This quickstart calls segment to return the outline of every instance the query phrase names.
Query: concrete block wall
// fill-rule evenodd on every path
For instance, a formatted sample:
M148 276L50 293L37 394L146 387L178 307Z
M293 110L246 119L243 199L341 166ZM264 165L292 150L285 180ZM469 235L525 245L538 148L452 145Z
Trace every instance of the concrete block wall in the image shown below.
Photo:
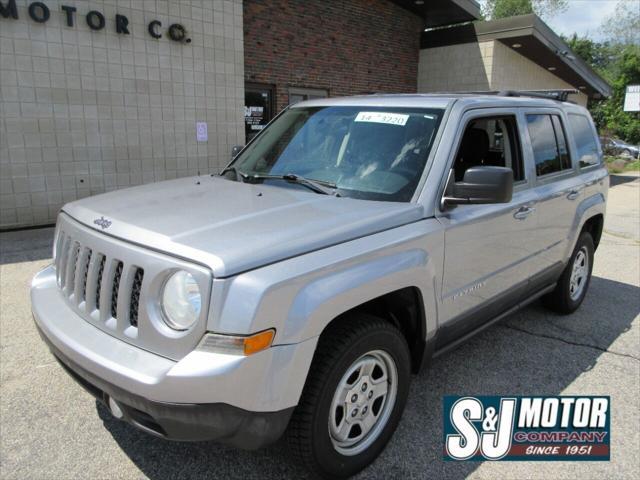
M535 63L498 41L494 41L491 60L492 64L491 79L492 88L496 90L511 89L516 90L539 89L574 89L575 87L561 79L548 70ZM572 95L570 99L586 107L588 98L585 94Z
M0 229L51 223L64 203L81 197L144 183L217 170L228 162L231 147L244 141L243 111L244 99L243 20L242 0L106 0L74 1L42 0L51 13L49 19L41 24L31 19L28 10L31 1L16 0L18 19L0 16ZM173 41L169 37L168 26L175 23L185 26L190 43ZM105 17L104 29L92 30L84 18L93 9ZM208 122L208 142L198 142L196 138L196 122ZM116 14L127 16L129 35L116 32ZM68 26L62 5L76 6L73 26ZM163 24L155 27L161 38L153 38L147 29L154 19Z
M418 72L418 92L457 91L557 89L571 89L575 88L544 68L497 41L470 43L425 49L421 50ZM587 96L581 93L570 98L583 106L587 104Z
M425 49L420 50L418 70L418 92L422 93L444 91L463 91L490 90L493 42L484 42L482 43L470 43Z

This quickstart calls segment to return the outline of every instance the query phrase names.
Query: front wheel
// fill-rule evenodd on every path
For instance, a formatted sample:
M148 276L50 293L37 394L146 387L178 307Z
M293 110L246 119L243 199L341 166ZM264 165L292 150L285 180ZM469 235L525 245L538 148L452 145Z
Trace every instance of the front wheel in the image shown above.
M594 250L594 244L591 235L584 231L580 236L570 259L554 290L543 299L546 306L552 310L562 314L566 314L573 313L581 304L587 292L590 281L593 266Z
M410 380L410 356L406 340L397 328L380 318L363 314L358 314L346 319L322 334L300 401L289 426L288 439L293 453L312 473L324 478L345 478L356 473L365 467L377 457L393 434L399 421L407 399Z

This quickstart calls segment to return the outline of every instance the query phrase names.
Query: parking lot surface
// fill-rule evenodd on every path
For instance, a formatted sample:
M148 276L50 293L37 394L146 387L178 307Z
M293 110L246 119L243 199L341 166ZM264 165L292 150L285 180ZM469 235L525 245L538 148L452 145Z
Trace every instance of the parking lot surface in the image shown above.
M640 271L640 178L636 175L612 175L605 231L596 255L591 288L581 308L575 314L563 317L550 313L536 303L492 327L454 351L435 360L430 369L414 378L405 415L394 437L377 461L360 474L358 478L519 478L635 478L640 474ZM247 452L213 443L175 443L153 438L117 420L63 372L40 339L32 322L28 293L31 277L50 262L52 228L0 233L0 479L133 478L197 478L236 479L301 478L306 474L289 458L284 442L256 452ZM610 395L612 416L611 462L447 462L442 460L442 396L447 394L528 395Z

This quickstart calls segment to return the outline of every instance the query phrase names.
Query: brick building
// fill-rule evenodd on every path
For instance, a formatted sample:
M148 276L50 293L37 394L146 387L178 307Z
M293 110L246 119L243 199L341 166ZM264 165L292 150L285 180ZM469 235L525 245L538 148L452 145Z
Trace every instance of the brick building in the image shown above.
M385 92L391 93L522 88L581 88L580 100L608 93L606 83L566 50L564 43L534 16L501 22L468 23L479 17L479 5L473 0L47 0L0 0L0 230L53 223L62 204L79 198L144 183L220 170L229 161L231 148L252 138L285 106L309 98Z
M407 93L416 92L421 32L428 27L477 19L479 12L477 3L467 0L394 1L382 0L246 0L243 4L246 129L247 139L251 138L279 111L291 103L311 98L331 96L340 96L381 92Z

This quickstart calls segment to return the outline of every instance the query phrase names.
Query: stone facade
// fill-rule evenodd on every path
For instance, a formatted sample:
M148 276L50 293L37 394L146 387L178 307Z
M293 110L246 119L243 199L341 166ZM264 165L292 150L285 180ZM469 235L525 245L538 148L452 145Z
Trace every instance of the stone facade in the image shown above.
M42 0L49 11L49 18L41 23L31 18L28 8L32 1L17 0L17 18L0 16L0 228L53 223L63 203L82 197L138 184L217 170L228 162L231 146L244 142L243 114L244 88L243 15L241 0L200 0L185 2L162 0L104 0L76 1ZM168 27L173 24L183 25L188 35L181 41L171 40ZM104 27L93 30L85 16L94 10L104 17ZM208 122L208 141L196 141L196 122ZM116 15L126 16L129 34L117 33ZM76 6L69 27L64 5ZM100 16L90 14L94 27L100 26ZM31 13L41 20L46 16L39 8ZM148 31L153 20L162 22L151 27L157 39ZM9 0L0 0L6 12Z
M574 87L538 65L498 41L486 41L425 49L421 50L418 73L418 92L453 91L510 90L573 89ZM587 105L587 96L581 93L570 99L582 105Z

